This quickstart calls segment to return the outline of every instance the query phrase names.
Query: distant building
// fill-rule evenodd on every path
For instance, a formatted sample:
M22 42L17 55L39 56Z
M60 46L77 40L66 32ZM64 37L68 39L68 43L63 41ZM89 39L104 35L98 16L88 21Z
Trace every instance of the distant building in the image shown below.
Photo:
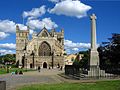
M27 30L20 30L19 26L17 24L16 29L16 61L19 62L19 66L23 67L26 68L24 67L31 68L37 68L39 66L43 68L56 67L57 67L58 63L61 66L63 66L64 62L64 55L63 57L64 51L64 31L62 28L61 32L56 32L55 29L53 29L50 31L49 31L44 27L38 34L34 34L33 33L32 38L33 39L29 40L29 28L28 26Z
M72 65L75 59L79 60L80 62L81 58L82 60L83 54L70 54L66 56L65 57L65 65Z

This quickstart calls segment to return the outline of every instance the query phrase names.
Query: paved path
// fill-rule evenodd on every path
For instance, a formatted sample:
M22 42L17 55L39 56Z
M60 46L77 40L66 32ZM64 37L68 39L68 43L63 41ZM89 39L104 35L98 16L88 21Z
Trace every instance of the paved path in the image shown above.
M24 73L24 75L14 75L8 74L0 76L0 80L5 80L7 85L7 90L16 90L14 88L21 85L31 84L40 83L59 83L63 81L59 79L60 77L56 75L58 74L63 72L64 71L60 71L57 69L50 69L52 70L45 69L41 69L41 72L36 71L28 72Z
M36 71L28 72L24 73L24 75L13 75L9 74L3 75L0 76L0 80L5 80L7 85L7 90L16 90L16 87L18 87L22 85L38 84L39 83L61 83L63 82L76 83L84 82L89 83L99 81L105 81L103 80L105 79L96 80L78 80L66 79L59 76L57 74L63 73L63 71L59 71L58 69L52 69L50 70L46 69L42 69L41 72ZM119 79L120 81L120 78L117 78L113 80L117 80ZM110 79L106 79L104 80L112 80Z

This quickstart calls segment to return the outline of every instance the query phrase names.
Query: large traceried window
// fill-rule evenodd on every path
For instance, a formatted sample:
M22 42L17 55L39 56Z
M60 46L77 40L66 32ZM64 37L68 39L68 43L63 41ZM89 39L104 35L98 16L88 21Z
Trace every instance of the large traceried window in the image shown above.
M45 42L42 42L39 48L39 56L50 56L51 54L51 48L49 44L48 43L44 41Z

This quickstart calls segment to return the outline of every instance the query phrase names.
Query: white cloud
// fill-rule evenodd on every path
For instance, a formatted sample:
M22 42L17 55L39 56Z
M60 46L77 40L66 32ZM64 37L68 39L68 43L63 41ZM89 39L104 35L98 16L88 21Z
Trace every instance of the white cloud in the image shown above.
M60 1L61 0L49 0L49 1L56 3Z
M11 50L0 50L0 54L2 55L9 54L14 54L15 52Z
M81 18L87 16L87 10L88 12L91 8L92 7L84 4L78 0L63 0L60 2L56 3L55 7L51 9L48 9L49 12L55 14L60 15L64 15L74 17L72 16L79 18Z
M0 40L4 39L8 36L10 35L4 32L0 32Z
M10 43L6 43L4 44L0 44L0 48L5 49L15 50L16 48L16 44Z
M17 24L20 28L20 30L27 30L27 26L22 24L16 23L14 21L6 20L0 20L0 39L3 39L7 37L7 35L8 37L10 33L15 33L16 31L16 26ZM32 28L31 30L30 28L30 34L34 33L33 32Z
M20 30L27 30L27 26L26 26L22 24L16 24L19 26Z
M74 48L71 50L75 51L79 51L79 49L78 48Z
M16 25L18 25L21 31L22 30L27 30L27 26L19 23L15 23L14 21L8 20L0 20L0 39L3 39L7 37L7 35L8 37L10 33L15 33L16 31ZM48 29L50 29L58 27L58 25L54 22L50 19L52 18L45 18L41 20L41 21L37 19L33 20L28 20L26 24L30 27L30 34L31 34L36 31L33 30L38 29L42 29L44 26Z
M16 24L19 26L20 30L27 30L27 26L26 26L22 24ZM30 29L30 34L33 34L34 30Z
M67 1L65 0L47 0L53 2L53 3L57 3L63 1ZM73 1L80 1L78 0L72 0ZM70 0L68 0L68 1L72 1Z
M77 43L79 42L76 43L70 40L64 40L64 46L67 52L67 53L76 52L77 52L81 49L85 50L83 49L87 50L85 49L90 49L91 48L91 44L89 43ZM97 47L99 47L99 44L97 44Z
M37 20L28 20L27 25L32 29L42 29L44 26L48 29L52 29L54 27L55 28L59 26L54 22L50 19L52 18L45 18L41 20L42 21L35 19Z
M68 53L77 52L81 49L90 49L91 44L89 43L76 43L69 40L64 40L64 45L67 52Z
M24 11L23 14L24 19L25 18L29 17L29 19L37 18L43 15L43 13L44 15L46 11L45 6L44 4L43 6L42 6L39 8L34 8L30 11Z
M0 20L0 31L4 32L8 32L11 33L15 32L15 28L16 26L15 22L8 20Z
M65 47L70 49L71 47L71 49L76 48L82 48L89 49L91 45L90 43L75 43L69 40L64 40Z

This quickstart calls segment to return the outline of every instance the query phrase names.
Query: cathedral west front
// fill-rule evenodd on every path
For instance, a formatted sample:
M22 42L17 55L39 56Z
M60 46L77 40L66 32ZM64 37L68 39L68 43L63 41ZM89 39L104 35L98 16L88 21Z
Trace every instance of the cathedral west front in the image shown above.
M44 27L43 29L38 32L40 33L35 34L34 32L32 35L32 39L29 39L29 28L28 26L27 30L21 30L17 24L16 29L16 61L19 65L19 67L28 68L38 68L40 66L42 68L54 68L59 66L63 66L64 64L64 55L63 57L64 51L64 32L63 28L60 32L56 32L55 29L53 29L49 31Z

